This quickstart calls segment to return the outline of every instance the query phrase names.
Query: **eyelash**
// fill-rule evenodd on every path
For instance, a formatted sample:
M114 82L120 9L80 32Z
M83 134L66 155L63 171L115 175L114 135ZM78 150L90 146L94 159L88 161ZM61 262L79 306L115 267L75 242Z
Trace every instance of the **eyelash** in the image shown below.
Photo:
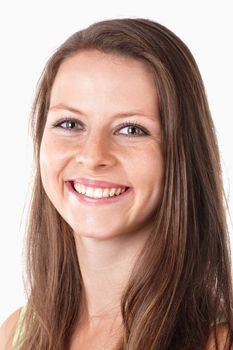
M132 127L136 128L145 134L128 135L124 135L124 136L129 137L137 137L148 136L149 134L147 130L142 126L136 122L134 121L129 121L125 122L120 125L120 129L128 127ZM75 130L75 127L73 128L62 127L61 125L68 122L75 123L81 125L83 124L78 120L74 118L72 118L66 117L61 119L54 124L52 126L55 128L60 128L68 132L71 131ZM78 130L80 130L79 127Z

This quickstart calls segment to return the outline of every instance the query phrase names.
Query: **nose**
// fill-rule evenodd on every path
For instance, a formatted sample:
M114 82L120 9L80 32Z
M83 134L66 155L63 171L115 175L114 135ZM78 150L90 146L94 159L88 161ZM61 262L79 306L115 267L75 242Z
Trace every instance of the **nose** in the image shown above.
M79 144L78 148L76 152L76 156L75 158L78 163L81 164L90 170L95 170L99 168L104 168L113 166L116 162L116 158L113 154L110 143L106 135L103 135L103 133L95 132L91 133L82 140L81 145Z

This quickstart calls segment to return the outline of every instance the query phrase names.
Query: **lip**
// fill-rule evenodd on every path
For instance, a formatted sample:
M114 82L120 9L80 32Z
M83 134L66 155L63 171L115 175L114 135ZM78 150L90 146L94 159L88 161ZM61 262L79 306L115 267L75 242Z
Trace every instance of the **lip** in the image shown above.
M128 189L120 195L106 198L94 198L88 197L75 191L74 187L73 186L73 182L71 181L67 181L66 184L67 188L69 192L72 196L74 198L80 202L84 204L92 205L96 205L111 204L118 202L121 200L122 200L132 192L132 188L131 187L129 188L128 186Z
M111 182L107 181L98 180L83 178L74 178L76 179L71 179L70 182L83 184L83 185L87 187L98 188L129 188L129 186L121 184Z

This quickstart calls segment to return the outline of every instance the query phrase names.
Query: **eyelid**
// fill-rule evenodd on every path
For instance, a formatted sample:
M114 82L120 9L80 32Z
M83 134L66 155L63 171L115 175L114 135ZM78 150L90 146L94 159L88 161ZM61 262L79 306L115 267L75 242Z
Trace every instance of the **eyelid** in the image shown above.
M129 120L129 121L124 122L119 125L118 126L118 130L124 128L132 126L139 129L143 132L144 132L144 135L124 135L127 137L139 137L146 136L150 135L149 131L144 127L136 121ZM73 117L66 116L59 118L57 121L52 124L53 127L58 128L60 128L59 127L65 131L70 132L77 130L75 129L70 129L61 127L61 124L67 122L73 122L78 124L82 126L83 128L83 122L79 120L80 119Z
M73 122L77 123L81 125L83 125L82 121L81 121L78 119L74 117L69 117L66 116L59 118L56 122L52 123L52 126L55 127L59 127L62 123L70 121Z
M126 127L128 127L132 126L139 129L144 132L144 135L139 135L139 137L142 136L148 136L150 134L148 130L140 124L138 122L134 121L127 121L119 125L119 127L120 129ZM134 137L133 135L130 137Z

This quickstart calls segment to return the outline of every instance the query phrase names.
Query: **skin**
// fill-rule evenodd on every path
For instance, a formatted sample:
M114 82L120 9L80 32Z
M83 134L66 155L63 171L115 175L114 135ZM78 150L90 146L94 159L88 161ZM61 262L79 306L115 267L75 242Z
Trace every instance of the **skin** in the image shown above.
M160 196L163 173L163 160L161 148L160 124L157 97L153 79L150 72L138 61L115 57L96 52L82 52L64 62L59 69L52 89L50 106L41 146L40 160L43 185L48 195L63 217L80 237L86 237L95 238L99 241L134 233L140 230L150 218ZM107 180L133 187L134 191L128 200L121 201L113 205L97 206L92 206L80 204L67 193L64 181L78 176L103 180ZM127 121L136 121L150 132L150 136L127 137L127 128L119 128L120 124ZM64 116L78 118L84 125L81 129L70 131L53 127L54 123ZM57 105L62 103L80 110L82 114L70 112L64 109L53 109ZM106 217L113 217L117 217L106 225ZM123 116L129 112L133 113L131 117ZM118 113L122 113L122 117L117 117Z
M1 326L0 329L0 349L3 350L12 350L12 343L14 332L15 334L16 327L20 312L20 309L18 309L7 318Z

